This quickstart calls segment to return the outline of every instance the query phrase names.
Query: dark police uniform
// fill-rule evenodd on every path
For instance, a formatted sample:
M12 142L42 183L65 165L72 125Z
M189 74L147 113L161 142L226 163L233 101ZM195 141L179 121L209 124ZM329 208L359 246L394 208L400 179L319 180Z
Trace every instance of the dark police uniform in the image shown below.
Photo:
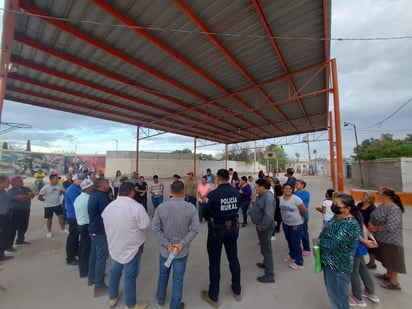
M222 183L214 190L208 194L203 211L203 215L208 222L208 231L207 248L209 259L209 275L210 279L209 292L209 298L214 301L218 302L220 273L220 262L222 247L224 245L227 256L232 277L232 289L235 295L240 295L241 290L240 281L240 266L237 253L237 241L239 234L238 210L239 206L240 196L239 192L228 183Z

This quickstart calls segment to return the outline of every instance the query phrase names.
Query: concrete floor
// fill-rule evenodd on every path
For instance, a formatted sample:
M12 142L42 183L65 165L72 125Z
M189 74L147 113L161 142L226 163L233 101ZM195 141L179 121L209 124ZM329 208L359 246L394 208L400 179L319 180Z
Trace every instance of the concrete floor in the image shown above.
M51 239L46 239L46 229L43 214L43 204L35 198L32 204L32 210L29 230L26 239L32 243L30 246L18 248L15 258L0 265L0 291L0 309L37 309L108 308L108 301L107 297L93 298L93 288L87 286L87 279L80 279L77 267L65 265L65 235L60 235L56 219L53 224L53 229L56 235ZM256 277L262 275L262 270L256 267L256 263L262 260L259 250L254 225L249 225L245 228L241 228L238 244L242 275L242 302L235 301L230 288L230 275L226 258L223 252L221 267L220 308L230 309L249 308L257 309L264 308L315 308L323 309L330 308L321 274L314 274L314 257L305 257L305 268L298 271L288 268L288 264L281 260L287 255L287 245L282 233L277 235L277 239L273 243L276 280L275 284L264 284L256 282ZM188 308L212 308L200 299L200 291L208 288L208 262L206 248L207 225L202 224L200 233L192 244L185 277L183 300ZM158 262L157 244L149 228L137 284L138 300L146 300L150 303L149 308L158 308L155 296L156 290ZM366 300L369 308L411 308L412 277L408 274L399 276L403 291L388 291L381 288L375 279L376 293L382 301L376 305ZM310 217L309 223L311 236L316 238L321 228L321 215L315 211L315 207L321 205L325 190L331 186L329 177L304 177L308 184L307 189L311 192ZM411 258L412 238L411 230L412 224L412 207L407 207L404 217L404 242L407 267ZM170 300L170 292L166 300L166 309ZM117 307L123 309L123 298ZM350 191L350 185L346 185L346 192ZM378 272L383 271L382 267L378 265ZM110 267L109 261L107 265L107 273Z

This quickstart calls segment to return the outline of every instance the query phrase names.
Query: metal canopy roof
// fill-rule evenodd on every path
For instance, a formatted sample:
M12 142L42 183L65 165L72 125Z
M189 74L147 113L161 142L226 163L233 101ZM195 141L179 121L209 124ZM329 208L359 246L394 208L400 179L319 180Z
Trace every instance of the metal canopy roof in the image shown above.
M2 53L12 50L8 60L7 54L2 56L2 70L9 68L4 98L8 100L194 137L227 144L325 130L328 126L328 103L330 71L329 53L330 23L330 0L268 0L264 1L228 0L125 0L121 1L85 0L6 0Z

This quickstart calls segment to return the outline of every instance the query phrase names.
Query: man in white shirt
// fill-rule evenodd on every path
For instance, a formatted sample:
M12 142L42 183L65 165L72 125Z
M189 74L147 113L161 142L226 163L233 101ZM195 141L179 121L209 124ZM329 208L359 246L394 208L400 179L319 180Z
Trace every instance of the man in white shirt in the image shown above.
M53 237L52 228L53 214L57 215L61 229L61 233L69 234L65 229L63 214L63 209L61 199L62 192L63 188L58 182L58 174L53 174L49 176L50 183L47 185L42 187L39 193L38 200L44 201L44 217L47 221L46 225L48 231L46 235L48 239Z
M143 252L143 246L146 239L145 230L150 224L150 220L143 206L134 200L134 187L132 183L127 182L120 185L118 198L109 204L103 211L102 216L107 237L109 252L112 259L112 264L109 284L110 294L109 307L115 307L121 296L119 289L119 284L123 268L125 273L124 285L125 295L125 308L144 309L148 306L148 302L136 303L136 280L139 272L141 256Z

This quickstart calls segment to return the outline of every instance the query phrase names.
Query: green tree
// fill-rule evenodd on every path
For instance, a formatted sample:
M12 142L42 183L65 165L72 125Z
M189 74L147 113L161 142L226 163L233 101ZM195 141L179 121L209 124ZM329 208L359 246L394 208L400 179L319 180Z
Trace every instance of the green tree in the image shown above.
M186 148L182 150L177 150L171 152L173 153L192 153L192 151L190 149Z
M253 150L247 144L239 145L241 144L237 144L230 146L228 150L228 160L235 161L237 161L252 162L254 157ZM222 156L224 159L224 154Z
M204 161L208 161L217 160L212 156L214 155L208 154L199 153L200 154L197 154L198 161L199 160Z
M6 142L4 142L2 146L2 149L8 149L8 143Z
M276 152L276 157L278 162L276 162L276 159L272 159L268 160L269 165L274 169L275 169L277 165L279 169L285 169L286 164L288 160L285 152L283 148L275 145L276 144L271 144L265 148L265 151L272 151ZM266 166L267 160L265 157L265 152L261 152L258 158L259 163Z
M385 133L387 134L382 134L380 139L371 138L363 141L359 147L359 155L355 146L354 150L355 156L356 161L360 156L360 159L365 160L373 160L381 158L406 157L412 157L412 145L408 143L408 138L410 138L410 133L404 140L394 139L392 134Z

